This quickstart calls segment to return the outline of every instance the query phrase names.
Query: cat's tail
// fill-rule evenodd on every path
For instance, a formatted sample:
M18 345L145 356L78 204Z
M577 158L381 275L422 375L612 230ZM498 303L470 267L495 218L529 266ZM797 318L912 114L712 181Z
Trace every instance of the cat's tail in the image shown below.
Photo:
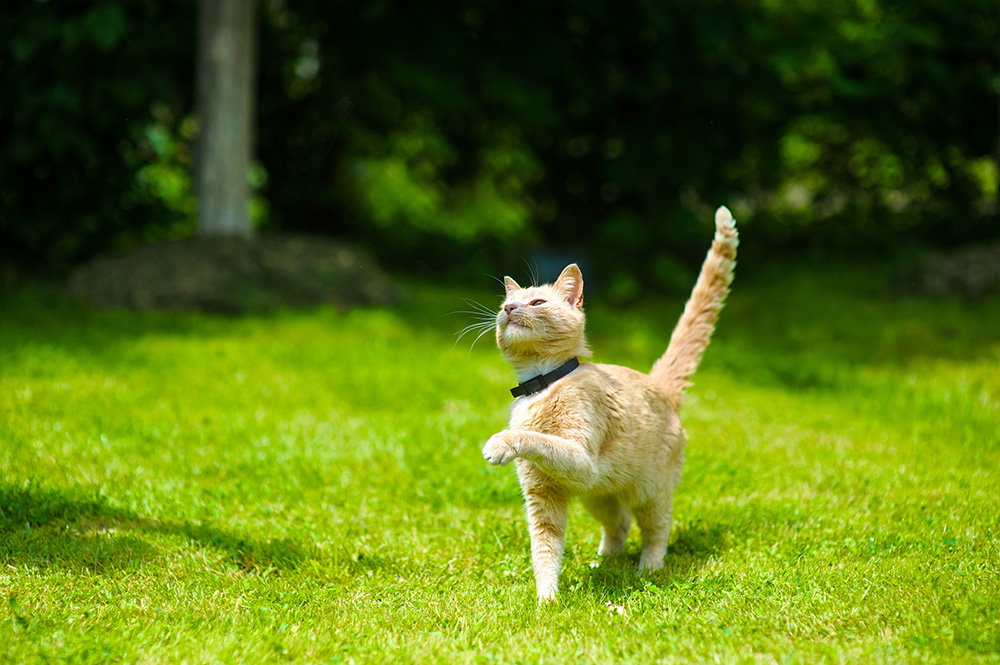
M655 363L650 373L652 377L665 387L668 393L678 406L682 402L684 391L691 385L689 379L694 373L710 340L733 279L738 242L738 233L730 211L725 207L720 207L715 214L716 230L714 240L703 264L698 279L681 317L673 332L666 352Z

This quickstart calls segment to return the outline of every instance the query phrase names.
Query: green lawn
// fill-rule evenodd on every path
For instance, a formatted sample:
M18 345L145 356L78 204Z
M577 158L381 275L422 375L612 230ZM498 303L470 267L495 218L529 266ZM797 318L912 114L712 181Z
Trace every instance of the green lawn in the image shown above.
M597 559L598 527L578 505L573 509L559 604L537 606L521 502L513 468L488 468L479 452L485 439L504 426L512 376L487 338L470 351L468 337L454 346L454 332L468 323L463 296L497 305L485 276L478 292L411 284L411 299L396 309L286 313L248 319L90 311L38 289L0 295L0 662L130 662L673 663L1000 662L1000 299L974 305L893 299L882 290L883 271L836 269L823 277L785 266L752 283L739 279L683 412L689 436L687 467L676 496L674 533L663 572L637 577L638 539L634 530L621 560ZM662 351L683 300L620 307L589 297L591 341L599 360L646 369Z

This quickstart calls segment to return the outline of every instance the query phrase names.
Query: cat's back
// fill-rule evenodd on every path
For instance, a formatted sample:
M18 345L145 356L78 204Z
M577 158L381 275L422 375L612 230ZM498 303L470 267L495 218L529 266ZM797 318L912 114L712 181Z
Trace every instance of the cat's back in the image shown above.
M647 415L661 417L676 413L676 409L665 389L647 374L622 366L609 364L587 363L592 367L591 371L596 388L605 395L608 406L616 410L616 416L626 422L638 417Z

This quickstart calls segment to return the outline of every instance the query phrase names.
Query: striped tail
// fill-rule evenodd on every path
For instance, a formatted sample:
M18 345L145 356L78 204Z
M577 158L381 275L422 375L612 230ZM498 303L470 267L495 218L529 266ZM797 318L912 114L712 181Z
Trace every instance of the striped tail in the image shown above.
M730 211L725 207L720 207L715 214L716 229L715 238L703 264L700 274L682 315L672 334L667 350L653 366L650 375L662 385L677 405L681 403L686 389L691 385L689 380L697 368L714 330L717 319L727 297L735 269L738 234Z

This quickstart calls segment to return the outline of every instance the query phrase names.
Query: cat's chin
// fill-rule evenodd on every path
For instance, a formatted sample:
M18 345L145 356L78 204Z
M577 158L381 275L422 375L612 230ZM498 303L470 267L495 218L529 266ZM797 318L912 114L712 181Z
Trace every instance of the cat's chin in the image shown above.
M502 333L502 342L500 345L502 349L505 348L509 349L522 348L526 346L530 346L530 340L527 335L527 330L523 328L515 329L508 327Z
M526 353L529 355L535 355L535 350L536 343L531 329L520 324L514 325L509 325L502 329L498 340L498 344L502 352L509 356L519 356Z
M505 325L501 326L500 333L506 339L519 339L523 340L530 329L529 327L521 323L512 320L508 320Z

